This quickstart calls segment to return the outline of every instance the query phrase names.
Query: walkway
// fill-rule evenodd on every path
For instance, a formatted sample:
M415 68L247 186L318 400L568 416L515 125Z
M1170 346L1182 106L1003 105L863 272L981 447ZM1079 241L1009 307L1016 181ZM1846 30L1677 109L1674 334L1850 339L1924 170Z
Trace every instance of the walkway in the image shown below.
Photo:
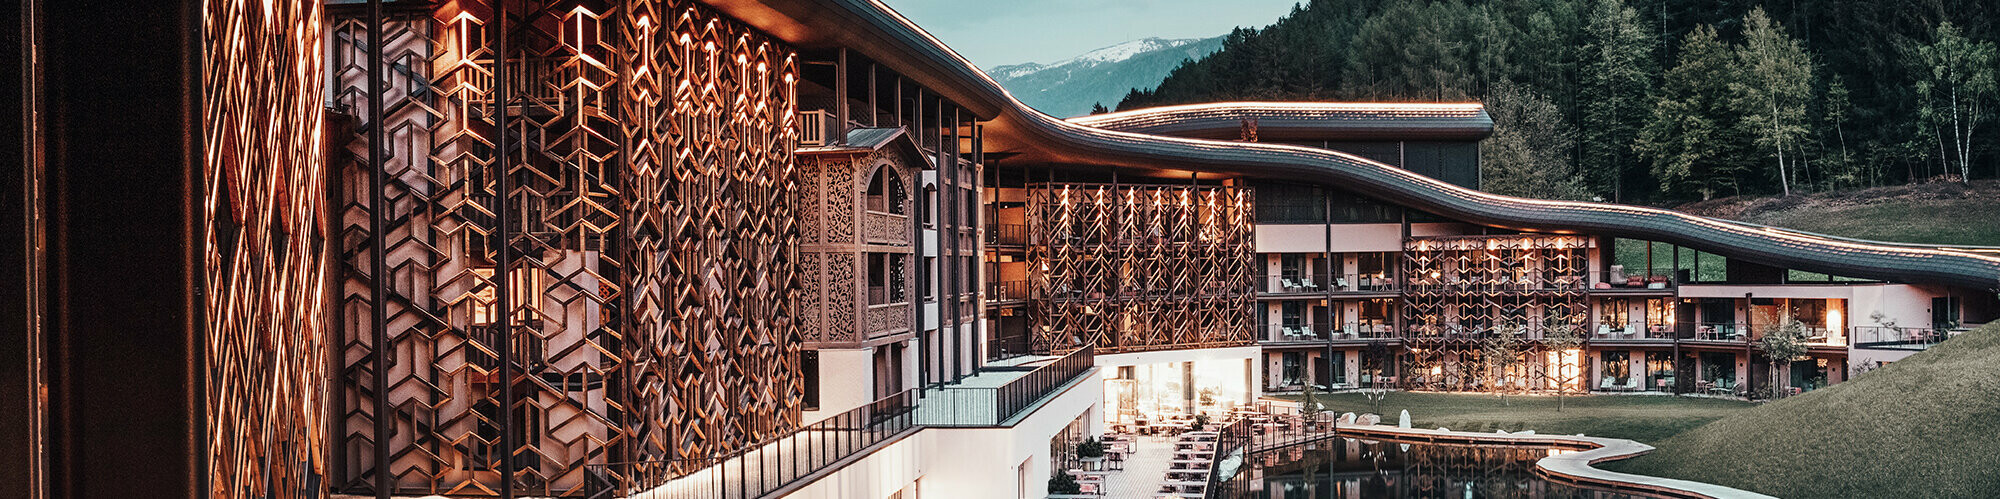
M1158 497L1172 453L1172 437L1140 436L1136 438L1134 452L1126 459L1123 471L1112 471L1106 478L1106 499L1152 499Z

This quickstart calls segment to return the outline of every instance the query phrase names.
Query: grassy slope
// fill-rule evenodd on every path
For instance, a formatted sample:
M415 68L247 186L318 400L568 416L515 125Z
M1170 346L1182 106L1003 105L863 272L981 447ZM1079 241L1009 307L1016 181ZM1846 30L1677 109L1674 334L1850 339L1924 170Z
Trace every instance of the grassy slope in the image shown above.
M1386 421L1393 423L1401 410L1410 410L1414 426L1424 428L1446 427L1454 430L1475 431L1506 430L1512 432L1531 429L1539 433L1572 434L1625 438L1652 443L1747 409L1751 404L1733 401L1663 396L1571 396L1564 399L1562 412L1556 411L1557 399L1551 396L1508 396L1503 399L1490 395L1407 392L1391 392L1380 404ZM1372 406L1358 393L1318 395L1330 410L1342 412L1369 412Z
M1637 459L1603 464L1607 469L1708 482L1786 497L2000 497L2000 325L1989 325L1855 380L1744 411L1656 443L1660 450Z
M1983 180L1970 183L1941 183L1895 186L1778 198L1727 198L1685 205L1676 208L1686 212L1839 236L1898 242L2000 246L2000 224L1991 217L1993 206L2000 203L2000 181Z

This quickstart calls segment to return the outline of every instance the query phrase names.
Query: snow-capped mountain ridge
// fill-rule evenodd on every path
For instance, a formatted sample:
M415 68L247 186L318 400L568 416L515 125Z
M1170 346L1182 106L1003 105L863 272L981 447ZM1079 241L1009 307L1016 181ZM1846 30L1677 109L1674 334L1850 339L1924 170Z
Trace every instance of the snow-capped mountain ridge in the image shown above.
M1183 60L1199 58L1220 48L1221 37L1202 39L1169 39L1153 37L1124 42L1092 50L1076 56L1046 64L1031 62L990 68L987 73L1017 97L1031 106L1057 116L1074 116L1088 113L1094 103L1113 107L1131 88L1152 88Z

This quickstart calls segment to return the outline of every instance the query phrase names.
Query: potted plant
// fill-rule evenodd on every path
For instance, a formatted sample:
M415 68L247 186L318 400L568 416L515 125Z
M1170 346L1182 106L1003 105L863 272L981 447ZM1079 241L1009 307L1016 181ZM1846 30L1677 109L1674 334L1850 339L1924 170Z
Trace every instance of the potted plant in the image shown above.
M1095 437L1089 437L1085 441L1077 443L1075 451L1080 460L1086 464L1086 468L1095 471L1100 471L1105 457L1105 445Z
M1210 419L1208 415L1204 413L1198 413L1193 419L1193 425L1194 431L1205 431L1210 421Z
M1047 488L1050 495L1055 495L1059 494L1070 495L1081 494L1081 486L1075 479L1067 473L1061 472L1057 472L1049 479Z

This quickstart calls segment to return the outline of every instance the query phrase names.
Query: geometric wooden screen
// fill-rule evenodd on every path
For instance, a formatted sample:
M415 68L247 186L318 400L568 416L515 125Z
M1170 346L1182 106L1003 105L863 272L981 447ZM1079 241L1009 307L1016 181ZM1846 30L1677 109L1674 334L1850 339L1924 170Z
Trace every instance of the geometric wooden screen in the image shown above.
M205 4L203 67L204 193L206 358L206 459L211 498L317 497L323 492L326 394L326 239L323 227L325 182L323 69L319 2L266 3L237 0L212 0Z
M400 9L383 21L382 192L371 192L368 133L378 112L368 109L367 17L359 9L334 12L329 70L337 80L333 108L347 117L351 133L337 178L341 255L339 377L333 480L338 491L372 492L379 468L372 457L378 440L388 451L387 480L398 494L498 495L503 487L530 496L579 496L594 463L679 460L640 470L653 481L698 467L703 457L726 453L796 426L799 419L794 264L799 232L794 225L795 52L686 0L618 2L485 2L471 0ZM370 249L378 236L386 248L382 275L371 275ZM388 357L384 394L373 392L378 348ZM388 328L383 346L371 341L377 321ZM389 435L375 435L376 417L388 419ZM369 207L381 206L382 221L370 222Z
M1031 185L1027 219L1032 238L1027 251L1033 303L1032 348L1039 353L1062 353L1093 343L1106 353L1248 345L1255 343L1254 327L1252 190L1244 187L1214 186L1054 183Z
M1404 332L1408 375L1399 379L1406 387L1445 390L1484 390L1491 379L1480 374L1491 365L1482 362L1502 330L1513 331L1518 342L1501 348L1522 358L1504 378L1528 388L1541 387L1540 383L1518 381L1543 378L1536 373L1545 368L1543 335L1557 326L1579 332L1588 318L1587 286L1588 254L1593 244L1590 237L1550 235L1501 235L1497 236L1456 236L1411 238L1405 241L1402 261Z

